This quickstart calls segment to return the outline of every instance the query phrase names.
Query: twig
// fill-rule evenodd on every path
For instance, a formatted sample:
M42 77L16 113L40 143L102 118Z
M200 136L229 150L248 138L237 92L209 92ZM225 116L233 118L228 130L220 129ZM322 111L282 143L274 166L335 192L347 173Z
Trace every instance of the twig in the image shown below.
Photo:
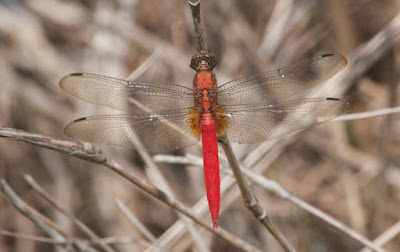
M37 226L47 234L57 240L65 241L65 240L64 236L60 234L60 233L49 226L32 211L31 210L32 208L25 203L14 191L7 183L4 179L0 179L0 189L3 193L4 195L14 207L32 221Z
M340 88L342 88L342 93L356 83L356 81L386 53L399 39L400 35L400 14L398 14L390 23L371 39L360 46L348 57L348 64L344 70L340 73L338 78L333 81L338 82L336 83L341 83Z
M34 178L27 174L25 174L24 177L27 182L32 188L34 190L43 198L54 207L59 211L66 216L77 226L79 230L85 234L91 239L93 240L93 244L99 246L102 250L110 252L115 251L115 250L106 244L102 243L101 239L87 226L81 221L73 216L73 215L67 212L67 211L57 204L56 200L35 181Z
M100 149L96 148L89 143L80 142L76 141L67 141L53 138L39 134L31 133L16 129L0 126L0 137L8 138L15 141L19 141L31 144L49 149L55 150L59 152L69 154L73 156L92 161L92 162L101 163L105 161L105 157Z
M346 156L348 152L347 136L345 130L345 123L336 123L331 127L333 128L332 135L336 154L332 161L337 168L339 177L339 180L342 186L345 200L347 208L347 214L351 227L361 234L365 234L366 224L366 215L362 205L361 193L358 179L354 175L351 170L351 166L344 162L342 157Z
M302 7L300 8L296 5L295 1L291 0L283 0L275 2L275 4L264 33L259 45L258 52L269 59L276 57L277 53L281 51L279 47L287 34L291 31L293 26L302 19L308 13L308 9L312 8L313 2L311 1L306 2L302 3Z
M164 193L154 186L138 176L130 170L124 167L112 160L107 159L99 150L94 148L91 144L72 141L65 141L56 139L38 134L34 134L10 128L0 126L0 137L5 137L13 140L25 142L50 149L86 160L95 163L100 164L108 168L117 173L149 194L176 210L182 213L209 231L237 247L246 251L257 251L257 249L245 241L222 229L213 229L208 222L194 215L190 209L178 201L169 197Z
M389 228L376 238L373 242L376 246L382 246L389 241L400 234L400 221L398 222ZM365 248L360 251L361 252L367 252L371 251L367 248Z
M390 149L389 144L392 140L391 128L392 122L392 114L388 114L383 117L383 121L379 128L380 133L378 143L380 172L378 174L374 182L374 189L372 195L374 199L374 204L371 209L371 228L373 231L373 235L377 235L377 231L379 228L378 219L384 211L385 207L385 203L387 199L389 192L388 186L385 181L385 175L389 169L390 165L389 154ZM386 87L388 95L386 97L386 107L393 107L396 102L396 95L397 85L396 70L393 65L395 65L393 55L390 59L392 67L392 71L390 71L388 84Z
M0 230L0 235L4 235L6 236L24 239L40 242L52 244L57 245L61 245L65 246L67 245L71 245L71 241L58 241L54 239L45 237L28 235L16 232L12 232L4 230ZM102 243L107 244L131 243L139 243L146 247L150 247L152 245L151 244L144 240L130 237L107 237L100 239ZM81 240L82 243L90 245L93 244L91 241L85 240Z
M136 238L128 237L106 237L101 239L104 243L109 244L129 243L137 243L142 245L146 247L150 247L153 245L151 244L145 240Z
M71 240L72 239L67 239L66 235L61 233L60 230L55 228L56 224L50 224L51 221L45 219L45 217L41 215L31 207L24 202L13 190L7 183L4 179L0 179L0 189L4 195L15 208L33 222L35 225L57 241L62 241L68 246L70 245L75 246L78 250L93 251L93 249L85 245L80 242Z
M378 247L366 238L337 220L305 202L290 193L284 189L277 183L247 169L243 169L243 172L253 181L267 190L273 192L280 197L285 199L297 206L312 214L326 222L366 246L376 251L384 251L383 249Z
M275 226L271 221L268 216L266 210L260 206L257 199L252 191L248 182L246 178L241 171L240 166L234 154L231 146L228 140L223 141L225 142L220 142L224 150L229 163L241 192L245 205L249 210L253 212L254 216L266 227L286 251L295 251L294 249L284 236Z
M156 154L158 155L153 156L153 158L155 162L168 163L187 165L191 165L202 166L203 164L202 160L199 156L197 159L191 157L185 156L187 157L179 156L166 155L160 154Z
M400 106L398 107L389 108L378 110L370 111L359 113L346 114L338 117L332 120L333 121L343 121L354 120L370 118L380 116L391 114L398 113L400 112Z
M201 0L188 0L191 9L195 33L197 45L196 47L197 51L203 50L207 50L207 44L204 27L202 22L201 19L200 10L200 6Z
M52 244L57 245L67 245L68 243L68 242L56 240L52 238L43 237L37 236L28 235L15 232L12 232L4 230L0 230L0 235L3 235L18 238L30 240L40 242Z
M116 203L119 208L129 219L142 233L148 240L154 243L158 242L157 241L155 236L141 223L139 219L134 216L133 214L128 208L121 200L117 199L116 198Z
M141 65L126 78L126 80L134 80L136 79L146 71L147 71L150 66L154 63L156 59L158 59L162 52L162 51L161 47L158 47Z

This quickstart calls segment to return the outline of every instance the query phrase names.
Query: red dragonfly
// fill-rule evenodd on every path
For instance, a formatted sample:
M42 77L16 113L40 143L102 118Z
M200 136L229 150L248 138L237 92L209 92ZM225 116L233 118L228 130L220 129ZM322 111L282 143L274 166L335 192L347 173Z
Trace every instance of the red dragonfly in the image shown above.
M258 143L330 120L342 114L347 103L337 98L317 98L287 101L287 98L327 80L346 66L347 62L344 57L334 54L324 54L306 59L288 67L231 81L218 87L216 78L212 71L217 63L216 57L210 51L200 51L192 57L190 66L196 71L192 88L178 85L129 81L98 75L83 73L70 74L61 79L60 86L64 91L84 101L126 112L126 114L91 116L78 119L65 126L65 135L87 141L133 148L132 139L138 139L142 147L152 152L162 152L186 147L196 144L202 137L205 185L213 226L218 227L220 192L219 186L220 182L217 139L227 139L231 142L248 143Z

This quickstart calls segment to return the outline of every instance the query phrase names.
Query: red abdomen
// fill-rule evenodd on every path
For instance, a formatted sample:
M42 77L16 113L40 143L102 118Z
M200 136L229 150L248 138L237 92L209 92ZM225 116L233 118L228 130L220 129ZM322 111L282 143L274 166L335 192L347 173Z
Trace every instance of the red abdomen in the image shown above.
M207 197L211 214L212 221L214 227L218 227L218 220L220 204L220 183L219 166L218 151L217 136L215 120L210 113L205 113L207 114L203 114L201 121L202 137L203 153L204 173L206 189Z

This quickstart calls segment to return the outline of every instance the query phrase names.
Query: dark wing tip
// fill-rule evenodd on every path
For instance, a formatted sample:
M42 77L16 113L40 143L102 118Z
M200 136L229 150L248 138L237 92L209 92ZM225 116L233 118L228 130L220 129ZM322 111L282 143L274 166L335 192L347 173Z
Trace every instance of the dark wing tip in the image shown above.
M79 76L83 76L85 74L83 73L74 73L67 75L62 78L59 83L60 88L64 89L63 88L63 85L64 87L66 81L72 76L73 77Z
M327 58L332 57L332 60L336 60L338 65L341 65L340 70L346 66L347 64L347 59L341 55L339 54L329 53L325 53L327 54L321 54L320 57L323 58Z
M327 99L328 100L337 101L341 100L338 98L329 97L325 99Z
M327 97L326 100L331 101L339 102L340 103L336 103L334 104L338 104L338 105L340 109L341 114L344 113L349 113L351 111L350 104L347 100L336 98L331 97Z
M75 137L78 132L74 131L74 126L76 126L76 123L83 121L84 121L88 118L87 117L84 117L76 119L65 126L64 130L64 134L69 137L75 138L79 138L77 137ZM72 132L71 130L72 128Z
M71 74L69 75L71 76L83 76L83 73L73 73Z
M74 123L77 122L83 121L87 119L86 117L81 117L83 118L79 118L73 121Z
M332 53L328 53L330 54L322 54L321 57L330 57L335 55Z

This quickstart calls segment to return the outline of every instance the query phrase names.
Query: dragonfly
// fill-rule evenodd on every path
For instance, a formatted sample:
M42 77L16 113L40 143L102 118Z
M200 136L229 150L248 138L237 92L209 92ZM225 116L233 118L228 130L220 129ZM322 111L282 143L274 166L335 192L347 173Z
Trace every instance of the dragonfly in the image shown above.
M283 68L234 80L218 86L215 75L212 71L218 62L216 56L209 51L202 50L196 53L191 60L190 67L196 71L192 88L182 85L123 80L89 73L74 73L61 78L59 85L63 91L86 102L104 106L124 112L124 114L102 115L83 117L69 123L64 131L67 136L84 141L120 146L130 148L143 148L152 153L164 152L192 146L202 140L204 175L206 191L213 227L218 228L220 201L220 181L218 151L218 140L224 139L229 141L249 144L262 142L333 119L346 111L347 102L341 99L329 97L290 100L290 97L326 81L344 68L348 62L343 56L336 54L324 54L315 56Z

